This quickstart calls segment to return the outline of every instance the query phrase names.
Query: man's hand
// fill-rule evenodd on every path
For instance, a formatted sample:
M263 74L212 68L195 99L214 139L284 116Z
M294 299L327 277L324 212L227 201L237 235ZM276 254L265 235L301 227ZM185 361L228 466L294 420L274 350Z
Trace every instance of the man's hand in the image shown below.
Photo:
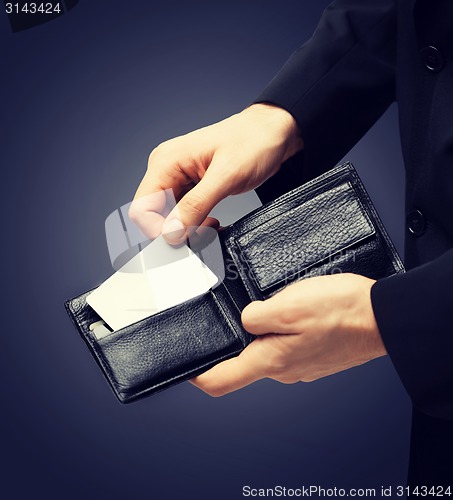
M283 162L302 148L303 144L294 118L286 110L266 104L256 104L220 122L168 141L157 147L150 155L148 169L138 189L128 214L147 237L154 238L162 232L169 243L177 244L184 240L193 228L202 224L213 225L213 220L206 220L209 213L218 202L229 195L242 193L257 187L278 171ZM179 205L169 213L165 213L165 189L172 189Z
M312 381L361 364L386 354L373 313L369 291L375 281L362 276L351 274L338 274L307 279L291 285L267 300L253 302L244 309L242 315L243 325L247 331L258 336L239 356L223 362L192 380L195 385L212 396L220 396L236 390L262 378L270 378L285 383L293 383L299 381Z

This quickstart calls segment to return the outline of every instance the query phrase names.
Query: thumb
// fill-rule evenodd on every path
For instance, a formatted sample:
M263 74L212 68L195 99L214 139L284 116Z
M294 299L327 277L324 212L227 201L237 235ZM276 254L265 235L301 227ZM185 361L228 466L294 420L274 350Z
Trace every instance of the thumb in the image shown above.
M172 244L177 244L182 242L200 226L217 203L218 203L229 194L228 190L222 184L224 179L215 178L207 171L203 178L180 200L176 206L167 217L163 225L162 230L165 239Z
M221 396L239 389L267 376L269 369L269 357L266 351L261 338L256 340L247 346L238 356L219 363L209 370L191 380L191 383L212 396Z
M261 335L271 333L268 323L267 307L267 301L253 301L244 308L241 314L241 320L244 327L246 331L255 335Z
M265 301L254 301L247 305L242 311L241 318L244 328L250 333L256 335L264 335L269 333L288 334L293 334L298 332L298 326L297 319L303 315L302 307L292 308L291 304L288 300L284 300L283 290Z

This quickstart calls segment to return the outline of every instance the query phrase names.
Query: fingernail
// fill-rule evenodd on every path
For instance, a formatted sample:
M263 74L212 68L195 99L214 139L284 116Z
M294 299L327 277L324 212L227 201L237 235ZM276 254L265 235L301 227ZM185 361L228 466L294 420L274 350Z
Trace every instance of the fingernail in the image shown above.
M177 218L173 218L173 219L166 221L163 227L162 234L168 239L172 241L181 241L185 234L185 228L181 221Z

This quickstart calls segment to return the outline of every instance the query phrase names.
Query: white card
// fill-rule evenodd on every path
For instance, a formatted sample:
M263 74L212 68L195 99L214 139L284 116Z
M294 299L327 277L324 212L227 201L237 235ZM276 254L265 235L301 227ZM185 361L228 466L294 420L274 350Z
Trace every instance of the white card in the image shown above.
M177 248L167 244L161 235L109 278L87 297L87 302L113 330L117 330L166 309L179 304L206 292L217 283L217 278L186 245Z

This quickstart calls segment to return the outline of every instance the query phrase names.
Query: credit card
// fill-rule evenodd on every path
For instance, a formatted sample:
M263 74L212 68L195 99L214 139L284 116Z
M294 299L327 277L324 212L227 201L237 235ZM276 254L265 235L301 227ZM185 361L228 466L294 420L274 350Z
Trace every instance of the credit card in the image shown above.
M174 247L169 244L160 236L150 243L88 296L86 301L99 315L110 328L115 331L169 308L205 293L217 283L218 277L185 245Z

